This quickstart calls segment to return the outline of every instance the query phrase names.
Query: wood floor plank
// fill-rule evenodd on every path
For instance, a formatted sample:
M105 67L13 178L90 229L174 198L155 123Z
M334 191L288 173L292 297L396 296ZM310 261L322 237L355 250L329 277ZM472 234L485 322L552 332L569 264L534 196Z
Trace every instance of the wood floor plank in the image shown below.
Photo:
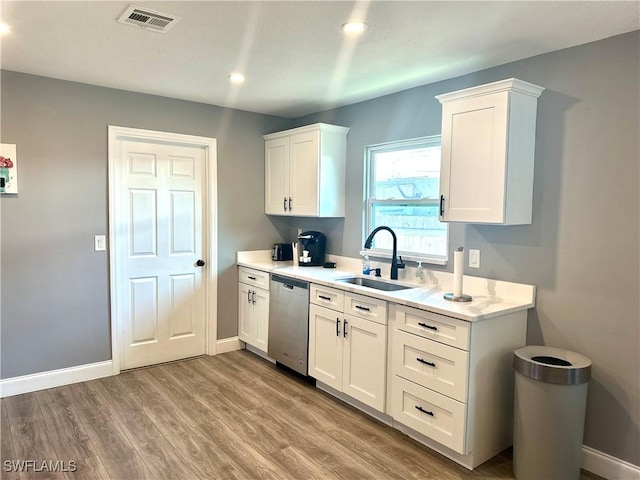
M281 477L275 466L255 449L250 447L238 434L218 420L213 410L199 401L194 393L201 382L191 386L186 379L189 375L180 375L183 369L174 365L167 365L160 369L146 369L135 373L152 389L156 390L166 400L171 403L171 407L175 414L180 415L183 421L195 426L198 434L206 439L205 443L214 447L225 455L220 459L235 471L243 472L245 476L264 479L277 479Z
M63 394L64 386L34 393L43 415L51 440L59 455L75 461L77 466L81 465L84 459L96 456L96 452L80 420L77 416L69 399Z
M211 423L204 423L199 426L200 433L209 440L210 443L215 445L226 454L234 468L238 471L243 472L246 478L270 480L281 480L283 476L275 464L271 462L268 458L260 453L250 442L245 440L242 436L220 421Z
M0 432L0 443L1 447L0 454L0 462L3 468L1 469L0 478L2 480L19 480L19 473L15 471L9 470L4 468L4 462L17 460L12 436L10 428L8 415L5 400L0 400L1 419Z
M43 462L57 462L63 460L58 457L47 431L46 425L37 400L34 394L25 394L6 398L7 415L14 444L15 452L18 461L35 461L35 466L19 472L21 479L64 479L64 473L59 471L41 471Z
M152 420L146 415L141 407L121 388L121 384L112 377L100 381L95 386L97 392L104 400L109 409L111 415L120 426L138 453L145 461L149 469L158 480L182 479L195 478L196 474L179 455Z
M180 414L176 413L173 403L168 400L162 392L155 389L147 376L141 375L139 370L122 374L115 380L123 383L124 388L128 390L146 414L162 432L169 442L200 478L223 478L227 475L233 478L234 472L233 467L227 456L212 445L201 435L191 421L185 421Z
M104 466L107 471L112 478L127 479L151 479L155 478L145 463L115 420L109 415L107 406L96 391L99 380L71 385L63 392L71 402Z
M270 455L272 461L278 465L282 471L286 471L292 478L302 480L325 480L337 477L329 471L325 469L320 465L316 465L308 459L304 452L300 452L295 446L290 446L275 452Z

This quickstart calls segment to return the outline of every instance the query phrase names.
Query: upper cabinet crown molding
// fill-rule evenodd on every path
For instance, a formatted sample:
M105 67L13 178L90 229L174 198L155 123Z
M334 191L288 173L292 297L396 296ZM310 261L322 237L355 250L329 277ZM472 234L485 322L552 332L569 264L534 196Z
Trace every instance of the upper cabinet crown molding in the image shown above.
M440 221L508 225L530 224L532 220L532 209L537 99L545 88L513 78L436 96L443 106L442 121L442 155L440 189Z
M346 137L350 128L320 123L265 135L265 214L316 217L345 217L345 183Z

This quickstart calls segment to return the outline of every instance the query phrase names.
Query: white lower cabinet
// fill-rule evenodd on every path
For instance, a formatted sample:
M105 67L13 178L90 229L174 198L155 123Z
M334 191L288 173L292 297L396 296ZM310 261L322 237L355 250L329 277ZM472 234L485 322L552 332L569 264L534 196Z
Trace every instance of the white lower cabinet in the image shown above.
M512 444L513 414L513 371L511 367L514 350L524 345L526 337L526 310L489 319L469 322L397 304L394 317L390 321L390 372L389 411L397 427L413 435L428 445L471 469L494 456Z
M381 412L384 412L386 388L386 346L387 342L386 309L385 301L312 284L309 317L309 375L319 381Z
M269 277L268 273L241 267L239 273L240 281L238 285L238 335L239 339L266 353L268 349L269 301Z

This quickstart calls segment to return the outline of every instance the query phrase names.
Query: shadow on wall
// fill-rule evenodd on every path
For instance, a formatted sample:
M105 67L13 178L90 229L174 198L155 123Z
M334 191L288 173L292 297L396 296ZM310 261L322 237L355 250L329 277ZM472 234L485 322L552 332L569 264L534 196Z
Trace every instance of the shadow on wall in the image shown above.
M561 189L563 177L563 163L566 112L580 100L551 90L545 90L539 100L535 150L532 224L515 226L467 225L465 231L465 245L471 248L482 247L483 262L480 271L473 274L495 279L492 269L499 271L502 280L534 284L540 289L553 290L556 284L556 269L561 201ZM493 268L482 268L483 263Z
M318 231L325 234L327 238L326 253L342 255L343 247L344 218L320 218L300 217L268 216L268 218L282 238L282 242L292 242L297 241L298 229L305 231L309 230Z

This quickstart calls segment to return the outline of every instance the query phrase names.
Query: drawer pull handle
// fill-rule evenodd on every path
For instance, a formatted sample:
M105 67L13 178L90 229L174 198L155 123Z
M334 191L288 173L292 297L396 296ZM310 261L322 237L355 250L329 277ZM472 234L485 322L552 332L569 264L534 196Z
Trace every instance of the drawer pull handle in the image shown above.
M418 325L425 328L435 331L436 331L439 329L435 326L430 325L420 322L418 322Z
M331 298L326 296L320 295L318 295L319 298L323 300L330 301L331 299Z
M336 320L336 336L338 336L339 338L340 332L340 320L338 317Z
M250 276L248 276L248 279L251 280L255 281L256 279L256 277Z
M418 358L415 359L419 362L435 368L436 366L436 364L423 359L418 357Z
M364 307L359 305L355 305L355 308L361 310L365 311L370 312L370 308L368 307Z
M427 410L420 406L415 406L415 408L421 412L426 414L432 417L434 416L434 413L431 411L427 411Z

